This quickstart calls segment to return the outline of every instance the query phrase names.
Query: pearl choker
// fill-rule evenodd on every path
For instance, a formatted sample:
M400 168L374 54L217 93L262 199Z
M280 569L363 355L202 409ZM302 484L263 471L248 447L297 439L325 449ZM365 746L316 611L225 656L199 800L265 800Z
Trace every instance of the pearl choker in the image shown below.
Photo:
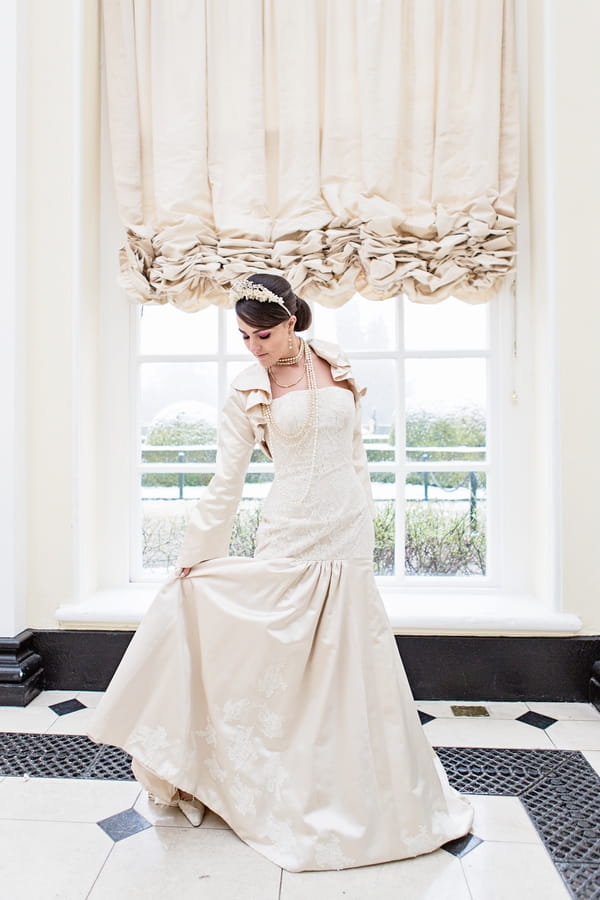
M300 383L300 382L304 377L306 373L306 346L304 341L300 340L300 350L296 357L290 358L290 362L283 362L280 359L275 365L285 364L286 365L291 365L299 362L302 357L305 356L305 363L302 371L300 375L296 380L289 384L284 384L278 381L273 372L273 367L269 367L268 370L269 377L280 387L286 388L290 388Z
M298 353L294 356L280 358L274 365L278 366L282 366L293 365L299 362L304 352L304 341L299 337L299 349Z

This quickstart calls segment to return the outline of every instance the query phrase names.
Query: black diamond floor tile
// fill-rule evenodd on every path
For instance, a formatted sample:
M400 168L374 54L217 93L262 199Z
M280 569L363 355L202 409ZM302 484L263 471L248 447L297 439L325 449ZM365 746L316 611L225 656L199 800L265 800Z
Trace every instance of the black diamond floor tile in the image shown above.
M151 823L147 820L134 809L128 809L107 818L97 823L102 829L113 841L117 842L149 828L152 827Z
M456 857L461 858L470 852L483 842L481 839L472 833L468 833L468 834L460 838L448 842L441 847Z
M81 703L77 698L66 700L49 706L55 713L61 716L87 708L85 704Z
M418 713L421 724L424 725L431 721L435 719L436 717L420 710L418 710Z
M516 720L543 730L556 723L559 720L533 711L528 711L528 712L516 718Z

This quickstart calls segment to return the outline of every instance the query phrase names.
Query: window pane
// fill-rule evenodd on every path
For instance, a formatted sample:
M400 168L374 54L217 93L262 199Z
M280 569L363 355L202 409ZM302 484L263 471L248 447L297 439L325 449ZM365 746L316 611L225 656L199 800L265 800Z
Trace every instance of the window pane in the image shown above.
M163 497L160 496L160 489L155 486L152 491L142 486L142 569L156 571L158 576L163 575L167 568L175 564L184 533L189 511L196 501L189 501L173 499L168 488L164 489ZM166 493L168 498L163 498Z
M397 398L396 379L396 364L394 360L368 360L354 359L352 363L352 369L357 382L360 387L367 387L367 392L361 402L363 433L365 443L370 435L377 443L394 448L395 432L395 417ZM370 460L375 462L375 457Z
M395 547L396 531L395 524L396 502L396 475L391 472L372 472L370 477L371 481L371 487L376 510L374 524L375 537L374 558L374 571L376 575L392 576L395 572Z
M406 349L411 350L432 350L485 349L488 345L488 304L472 305L453 298L449 298L440 303L434 304L420 304L404 299Z
M227 363L227 390L235 377L241 372L257 362L248 353L248 360Z
M435 460L476 460L485 458L486 428L486 359L410 359L405 362L406 382L406 427L405 431L407 459L412 460L430 459Z
M159 576L175 564L190 512L212 477L212 473L144 473L141 480L142 512L142 565L145 570L154 570ZM255 535L260 519L262 501L268 492L273 479L273 472L247 473L243 494L234 523L229 550L229 555L242 556L252 556L255 548Z
M448 576L486 575L486 503L487 489L485 473L475 472L415 472L408 475L406 481L405 552L405 570L407 575Z
M247 353L249 361L252 361L251 354L247 351L240 332L238 326L235 310L232 309L225 312L225 324L226 346L227 352L236 354L243 353Z
M203 487L208 484L212 476L212 470L197 472L187 472L177 471L174 465L175 471L146 471L142 473L142 499L166 500L183 499L197 499L200 495ZM211 446L200 449L193 447L173 450L165 449L149 450L143 445L142 452L142 462L148 464L171 463L188 464L197 462L211 464L211 470L216 456L216 446L214 441Z
M258 473L247 473L243 493L234 522L228 551L230 556L252 557L255 551L256 541L256 532L260 523L262 504L270 489L273 479L273 472L262 471Z
M261 504L252 500L242 500L239 506L234 523L228 552L230 556L245 557L253 557L256 545L256 532L260 522Z
M218 350L218 309L212 306L195 313L186 313L169 304L161 305L145 304L140 311L140 353L145 354L216 354Z
M396 338L396 328L395 299L380 301L373 301L356 295L339 309L329 309L316 304L313 306L314 330L315 337L337 343L347 352L359 350L389 350L395 348Z
M201 452L181 460L179 453L187 453L195 448L214 448L216 440L217 410L216 368L215 363L147 363L140 366L141 397L140 409L141 415L142 462L169 463L178 462L211 462L210 458ZM148 447L164 448L155 451Z

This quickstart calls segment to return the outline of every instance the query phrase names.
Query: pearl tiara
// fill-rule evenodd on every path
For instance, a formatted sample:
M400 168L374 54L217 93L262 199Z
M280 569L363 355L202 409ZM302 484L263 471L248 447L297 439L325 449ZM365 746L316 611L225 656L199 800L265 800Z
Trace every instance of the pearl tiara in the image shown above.
M290 317L291 315L282 298L261 284L255 283L245 279L238 279L232 283L231 290L231 295L235 301L246 299L252 299L261 302L273 302L283 307Z

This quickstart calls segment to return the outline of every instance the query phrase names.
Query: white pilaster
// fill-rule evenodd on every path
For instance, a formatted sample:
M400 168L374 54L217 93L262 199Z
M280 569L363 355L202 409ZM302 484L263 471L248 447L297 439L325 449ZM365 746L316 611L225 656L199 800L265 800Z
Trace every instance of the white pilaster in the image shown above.
M25 378L26 374L26 294L24 280L24 172L26 155L24 101L24 11L20 0L5 0L2 6L3 23L0 32L0 117L3 136L0 152L0 243L3 257L3 281L0 301L0 636L14 636L26 626L26 488Z

